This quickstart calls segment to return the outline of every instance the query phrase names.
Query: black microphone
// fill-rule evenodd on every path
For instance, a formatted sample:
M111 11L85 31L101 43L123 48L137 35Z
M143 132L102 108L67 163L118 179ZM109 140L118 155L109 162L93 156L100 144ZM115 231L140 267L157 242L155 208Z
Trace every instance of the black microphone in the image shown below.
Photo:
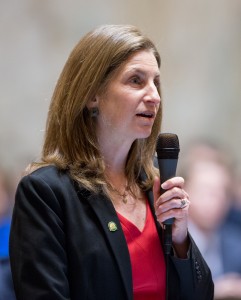
M168 133L161 133L157 139L156 150L158 161L160 176L161 183L175 176L176 172L179 150L180 152L178 136L176 134ZM172 224L174 220L171 218L163 222L165 225ZM161 195L164 191L163 188L162 190L161 188Z
M161 133L158 137L156 146L156 150L159 168L160 176L161 183L162 183L176 175L176 171L179 151L180 151L178 138L176 134L168 133ZM163 222L164 226L164 251L166 255L170 254L171 249L172 245L172 225L174 221L174 218L169 218ZM161 189L161 195L166 190Z

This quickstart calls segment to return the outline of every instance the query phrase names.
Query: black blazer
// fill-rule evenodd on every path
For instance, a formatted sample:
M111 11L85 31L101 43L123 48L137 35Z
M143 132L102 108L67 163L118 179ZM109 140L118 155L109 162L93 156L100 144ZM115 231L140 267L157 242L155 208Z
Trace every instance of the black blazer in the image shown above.
M18 300L106 300L133 300L132 276L130 258L124 235L116 213L111 201L105 195L95 195L80 187L70 178L66 172L60 172L52 166L42 168L23 178L17 189L10 236L10 255L13 278L16 295ZM170 257L169 284L169 299L174 300L180 299L187 300L213 300L213 284L209 270L193 240L191 244L190 259L184 260ZM114 222L117 226L117 231L111 231L108 226L109 222ZM152 192L148 192L148 197L153 212L153 199ZM161 228L156 221L159 232L161 239Z
M0 258L0 300L16 300L14 290L12 279L11 271L10 266L9 258L7 257L3 258ZM0 242L1 244L1 240Z

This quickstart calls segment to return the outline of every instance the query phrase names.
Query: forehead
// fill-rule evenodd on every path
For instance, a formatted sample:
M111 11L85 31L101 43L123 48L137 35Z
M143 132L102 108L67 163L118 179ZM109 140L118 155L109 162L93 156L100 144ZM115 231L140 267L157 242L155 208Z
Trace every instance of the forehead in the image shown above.
M157 61L152 51L148 50L144 51L139 51L131 55L126 61L122 63L118 69L116 70L119 74L123 72L126 72L134 70L141 70L153 73L154 76L158 76L160 73Z

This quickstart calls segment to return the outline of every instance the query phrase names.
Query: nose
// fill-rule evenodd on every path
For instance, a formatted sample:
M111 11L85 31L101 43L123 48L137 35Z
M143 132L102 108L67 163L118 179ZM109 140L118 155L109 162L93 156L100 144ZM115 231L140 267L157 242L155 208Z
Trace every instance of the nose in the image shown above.
M148 84L146 88L146 93L144 99L146 101L150 104L156 105L155 106L160 104L161 98L159 94L157 86L156 87L155 83L152 82Z

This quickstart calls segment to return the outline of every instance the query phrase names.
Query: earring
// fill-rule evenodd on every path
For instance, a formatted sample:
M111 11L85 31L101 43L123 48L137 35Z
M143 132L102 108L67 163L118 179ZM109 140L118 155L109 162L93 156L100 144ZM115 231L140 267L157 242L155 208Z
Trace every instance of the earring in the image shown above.
M90 116L93 118L97 117L99 115L99 111L98 107L94 107L90 109Z

